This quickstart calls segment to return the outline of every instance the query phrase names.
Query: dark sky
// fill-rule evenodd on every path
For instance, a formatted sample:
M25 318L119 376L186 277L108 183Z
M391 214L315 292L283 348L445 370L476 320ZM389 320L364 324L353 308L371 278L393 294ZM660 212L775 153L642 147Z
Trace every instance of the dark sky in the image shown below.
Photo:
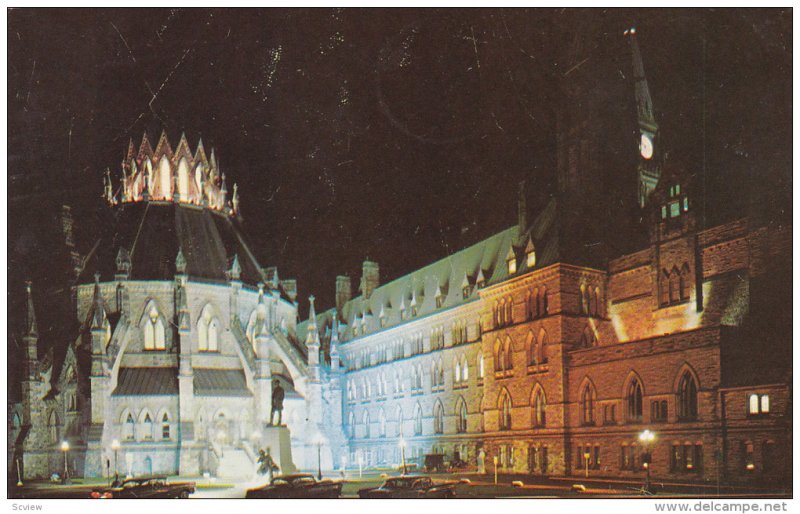
M174 146L184 130L193 148L201 135L207 150L214 146L229 184L238 182L247 231L263 266L278 265L281 278L297 277L302 298L314 292L323 308L332 305L335 275L350 274L355 288L363 258L378 260L385 282L515 223L517 182L525 178L533 192L549 190L555 175L555 110L558 105L558 58L579 30L598 34L588 58L602 60L607 73L595 86L602 95L607 77L630 82L630 51L621 32L636 23L657 117L668 149L707 166L709 204L722 219L746 212L748 203L774 203L791 208L792 10L566 10L450 9L156 10L9 10L8 43L10 295L23 277L45 278L54 233L45 229L62 203L71 203L81 232L93 234L104 168L116 173L130 137L138 144L145 129L154 140L164 128ZM620 106L620 126L626 126L629 107Z

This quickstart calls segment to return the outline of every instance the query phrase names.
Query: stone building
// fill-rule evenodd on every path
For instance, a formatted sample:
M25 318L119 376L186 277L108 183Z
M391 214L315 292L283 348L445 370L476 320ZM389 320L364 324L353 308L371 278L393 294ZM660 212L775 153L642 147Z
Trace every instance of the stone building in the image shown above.
M284 418L290 432L292 459L299 468L316 469L319 449L323 469L398 466L404 460L421 464L428 453L475 467L480 456L491 470L538 475L582 475L642 478L645 459L654 477L684 481L791 481L791 227L749 216L714 225L704 223L697 165L664 153L634 31L627 31L632 46L639 153L629 173L620 171L613 189L602 189L617 168L609 164L602 108L576 99L585 97L595 65L578 54L565 56L563 94L555 132L557 190L528 207L529 196L521 187L516 224L431 264L382 284L378 262L364 261L356 296L350 276L335 278L335 307L316 312L312 296L308 319L299 323L296 281L279 279L276 267L261 268L240 229L238 188L230 194L213 152L207 158L201 142L193 154L183 136L174 151L163 134L154 151L145 135L138 149L131 143L122 165L120 189L107 174L104 195L113 215L112 229L80 256L74 248L68 211L62 219L74 279L66 322L76 325L71 338L43 348L36 322L36 285L27 287L27 321L15 343L21 356L17 391L9 405L9 474L36 478L64 469L60 442L69 441L72 473L96 477L120 472L236 475L254 467L254 451L265 444L273 378L288 390ZM647 429L656 435L652 443L638 438ZM592 35L576 29L577 38Z
M249 476L255 471L256 451L268 444L265 432L270 417L273 380L279 380L286 392L283 419L291 435L292 461L305 468L317 463L317 444L321 437L335 445L344 438L338 425L326 422L339 415L329 381L337 375L319 369L319 340L314 330L298 339L296 281L279 279L277 269L260 267L237 223L238 200L237 185L229 201L225 175L219 171L214 152L207 159L201 141L193 155L184 136L174 151L163 133L154 151L145 135L138 150L131 143L122 167L122 180L118 195L112 191L110 174L106 176L105 198L113 211L112 230L95 244L78 268L72 297L78 326L74 340L60 344L40 359L34 304L28 284L28 320L23 340L25 369L18 402L11 404L9 447L14 462L9 462L10 472L32 478L64 471L61 443L69 443L68 473L91 476L162 473L195 475L208 472L220 476ZM334 459L326 445L325 464ZM323 401L323 395L333 396L335 402Z

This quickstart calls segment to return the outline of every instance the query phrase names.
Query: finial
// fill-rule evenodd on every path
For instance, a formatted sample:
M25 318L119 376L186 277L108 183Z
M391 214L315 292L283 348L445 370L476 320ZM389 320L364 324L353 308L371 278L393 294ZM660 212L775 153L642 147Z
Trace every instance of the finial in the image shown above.
M179 247L175 262L176 272L180 274L186 274L187 262L180 246Z
M241 268L238 257L238 254L235 254L231 267L228 271L228 275L231 280L239 280L241 273Z

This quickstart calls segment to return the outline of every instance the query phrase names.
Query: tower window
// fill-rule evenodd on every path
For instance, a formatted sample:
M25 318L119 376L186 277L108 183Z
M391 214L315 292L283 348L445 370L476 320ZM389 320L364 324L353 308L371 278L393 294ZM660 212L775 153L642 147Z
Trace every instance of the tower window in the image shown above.
M661 217L662 219L666 219L667 217L667 208L665 205L661 207Z
M680 216L680 202L676 201L674 202L669 203L670 215L671 218L675 218Z
M770 409L770 404L769 395L765 394L752 394L749 396L748 403L749 403L748 412L751 415L761 415L768 414Z

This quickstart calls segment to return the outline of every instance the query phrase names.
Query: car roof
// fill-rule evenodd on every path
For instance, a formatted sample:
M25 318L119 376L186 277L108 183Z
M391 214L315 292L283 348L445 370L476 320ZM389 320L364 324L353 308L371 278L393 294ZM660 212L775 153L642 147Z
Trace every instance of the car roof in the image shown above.
M314 475L306 473L302 473L300 474L278 475L273 478L273 480L278 479L293 479L303 477L307 477L314 478Z

